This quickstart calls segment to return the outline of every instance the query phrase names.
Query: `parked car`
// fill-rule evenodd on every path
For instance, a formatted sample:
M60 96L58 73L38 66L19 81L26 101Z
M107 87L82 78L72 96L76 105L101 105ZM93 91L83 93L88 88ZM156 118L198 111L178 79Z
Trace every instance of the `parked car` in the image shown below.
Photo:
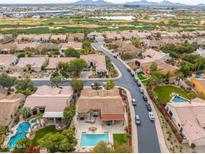
M143 95L143 99L146 103L148 100L147 96Z
M148 115L150 120L153 121L154 121L155 118L153 112L149 112Z
M141 87L141 83L138 81L137 83L138 87Z
M116 58L117 58L117 54L114 54L113 57Z
M141 92L139 93L144 94L144 90L141 86L140 91Z
M135 73L136 72L132 71L130 73L133 78L135 74Z
M151 105L148 103L146 103L147 110L150 112L152 111Z
M132 72L131 71L128 67L127 70L128 72Z
M132 99L132 103L134 107L135 106L138 104L136 104L136 100L134 99Z
M141 120L139 115L136 115L135 117L135 121L137 125L140 125L141 124Z

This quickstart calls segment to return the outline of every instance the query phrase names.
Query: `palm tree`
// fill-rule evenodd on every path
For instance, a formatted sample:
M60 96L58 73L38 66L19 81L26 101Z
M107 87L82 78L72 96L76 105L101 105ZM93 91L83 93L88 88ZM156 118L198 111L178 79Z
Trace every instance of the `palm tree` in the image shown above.
M27 107L23 107L22 109L21 107L20 114L22 114L24 119L29 118L27 117L31 116L31 109Z
M40 126L42 127L41 119L43 118L43 114L40 112L38 112L36 118L39 122Z

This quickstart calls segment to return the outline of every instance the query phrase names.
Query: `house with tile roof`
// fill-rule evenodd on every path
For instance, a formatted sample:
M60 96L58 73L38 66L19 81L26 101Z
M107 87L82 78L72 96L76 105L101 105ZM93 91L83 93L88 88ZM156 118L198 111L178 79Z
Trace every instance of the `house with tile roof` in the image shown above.
M71 101L73 95L73 91L71 87L67 87L57 88L46 86L40 86L42 87L38 87L37 91L33 94L27 97L25 102L24 107L32 108L31 109L33 114L37 114L39 112L43 113L43 117L47 120L56 122L57 121L61 122L61 121L63 117L63 113L65 108L70 105L70 101Z
M111 90L94 90L90 88L86 88L82 90L81 95L77 103L77 105L76 110L78 119L90 119L93 117L91 116L96 116L100 117L101 121L106 123L107 122L113 122L111 123L119 122L123 122L125 119L125 108L124 103L119 93L119 89L115 88Z
M165 108L171 119L174 123L176 127L183 137L184 138L183 143L188 143L190 147L192 143L196 145L197 146L205 146L205 100L199 98L195 98L195 99L189 101L179 102L181 103L172 102L168 103Z

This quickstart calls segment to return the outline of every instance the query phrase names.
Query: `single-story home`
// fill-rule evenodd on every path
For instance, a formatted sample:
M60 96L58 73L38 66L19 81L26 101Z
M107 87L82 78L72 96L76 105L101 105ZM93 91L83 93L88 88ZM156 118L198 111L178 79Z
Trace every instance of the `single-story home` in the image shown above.
M112 124L115 122L124 122L125 118L125 108L124 103L119 93L119 89L117 88L115 88L111 90L94 90L90 88L86 88L82 90L81 95L77 102L76 108L77 116L78 119L90 119L94 116L100 117L101 121L106 123L110 123Z
M85 34L83 33L72 33L74 34L69 34L67 37L67 41L70 42L75 42L73 41L82 42L84 40L85 36Z
M8 126L12 121L20 107L21 106L22 106L25 100L25 96L21 94L9 95L4 94L0 93L0 126Z
M142 63L141 66L141 68L145 74L150 74L150 67L153 63L157 65L157 67L158 71L164 74L168 73L169 72L173 74L179 69L175 66L173 66L164 62L165 61L157 60L155 61L146 63Z
M153 49L147 49L143 54L143 58L141 59L137 59L137 61L141 64L148 63L160 60L163 61L167 61L169 58L170 60L170 58L169 54L159 51L157 51Z
M119 55L129 54L133 56L134 58L141 54L143 53L141 52L145 51L141 48L137 48L130 42L126 42L122 43L122 45L118 47L117 51Z
M51 34L21 34L23 35L18 35L16 39L17 42L33 42L31 41L38 42L49 42L50 40Z
M50 57L48 61L48 67L47 65L46 69L51 70L55 70L58 66L59 63L65 63L69 62L74 59L76 58L72 57Z
M171 119L180 133L181 133L184 138L183 143L188 143L190 147L192 143L196 145L197 146L205 146L205 100L199 98L195 98L195 99L188 101L178 103L174 102L171 102L167 104L165 108Z
M0 44L0 53L8 54L9 53L14 53L16 50L16 44L12 43L8 43L6 44Z
M27 97L25 102L24 107L27 107L31 109L33 114L37 114L39 112L43 113L43 117L47 120L51 122L61 122L63 115L64 109L69 106L73 95L73 91L71 87L67 87L57 88L46 86L40 86L42 87L38 87L37 91L33 94Z
M70 48L74 48L74 49L78 50L82 49L82 43L78 42L70 42L66 43L61 43L60 45L61 47L59 48L63 51L66 50Z
M0 43L6 43L12 40L13 40L13 38L12 34L0 34Z
M50 39L52 41L62 42L62 43L67 41L67 35L52 35Z
M80 58L85 60L88 64L90 67L95 67L96 71L96 72L98 75L102 74L106 75L107 73L107 69L106 64L105 55L93 54L89 54L87 55L81 55Z
M43 66L45 66L47 63L47 58L45 57L23 57L19 59L17 64L15 66L16 69L19 70L30 69L34 71L41 71Z
M9 68L14 66L17 62L17 57L15 55L9 54L0 54L0 70L5 70L9 69Z
M51 51L59 50L59 45L52 43L40 43L37 48L37 50L42 51L44 50Z
M16 51L23 51L28 50L37 49L40 44L41 43L33 42L28 42L26 43L16 43Z
M89 54L87 55L81 55L80 58L85 60L88 63L89 67L94 67L96 70L96 72L98 75L105 74L106 76L107 72L105 56L104 55L94 54ZM51 57L50 59L49 57L48 66L46 68L49 70L53 70L57 68L58 64L61 62L69 62L74 59L76 58L72 57Z

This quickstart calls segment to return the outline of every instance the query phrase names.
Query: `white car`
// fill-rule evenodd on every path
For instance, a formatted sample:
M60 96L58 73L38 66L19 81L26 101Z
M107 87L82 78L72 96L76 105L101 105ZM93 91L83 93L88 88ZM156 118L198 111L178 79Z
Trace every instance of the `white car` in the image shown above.
M153 112L149 112L148 115L150 120L153 121L154 121L155 118Z
M136 106L136 100L134 99L132 99L132 102L133 106Z
M144 91L144 90L141 86L140 90L140 94L141 92L143 95Z

